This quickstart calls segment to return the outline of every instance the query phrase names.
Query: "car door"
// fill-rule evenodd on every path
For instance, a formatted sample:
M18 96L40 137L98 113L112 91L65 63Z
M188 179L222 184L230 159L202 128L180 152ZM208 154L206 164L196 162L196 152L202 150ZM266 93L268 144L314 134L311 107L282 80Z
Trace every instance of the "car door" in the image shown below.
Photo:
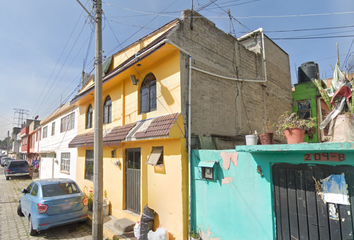
M38 202L38 191L39 187L37 183L34 183L34 184L30 193L27 197L29 204L29 211L31 214L32 215L38 212L37 204Z
M26 189L27 193L23 194L23 196L21 198L21 205L22 211L27 217L30 210L30 199L29 199L31 191L34 185L34 182L32 182Z

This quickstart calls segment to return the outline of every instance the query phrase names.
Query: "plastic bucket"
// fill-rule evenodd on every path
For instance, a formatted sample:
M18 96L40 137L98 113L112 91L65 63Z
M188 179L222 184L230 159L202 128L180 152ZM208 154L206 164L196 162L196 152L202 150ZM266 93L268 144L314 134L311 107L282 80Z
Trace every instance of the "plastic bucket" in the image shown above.
M257 145L257 141L258 139L257 135L247 135L245 136L246 140L246 145Z

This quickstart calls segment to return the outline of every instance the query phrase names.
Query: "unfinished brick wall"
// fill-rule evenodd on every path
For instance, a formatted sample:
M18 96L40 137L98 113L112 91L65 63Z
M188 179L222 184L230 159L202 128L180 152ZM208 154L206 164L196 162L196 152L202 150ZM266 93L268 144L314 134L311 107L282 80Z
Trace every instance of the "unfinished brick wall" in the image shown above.
M280 114L287 110L291 110L292 99L289 60L288 55L270 40L265 38L266 57L268 82L264 83L247 82L227 80L194 70L192 72L192 134L209 136L213 134L233 136L247 134L251 131L257 130L259 132L263 130L268 118L273 124ZM262 54L257 54L247 49L233 37L217 28L214 23L198 14L193 19L193 30L190 29L190 11L186 10L179 26L167 37L172 41L190 53L192 57L192 66L210 72L224 76L245 79L264 79L263 63ZM181 82L182 112L186 123L188 110L188 55L181 53Z

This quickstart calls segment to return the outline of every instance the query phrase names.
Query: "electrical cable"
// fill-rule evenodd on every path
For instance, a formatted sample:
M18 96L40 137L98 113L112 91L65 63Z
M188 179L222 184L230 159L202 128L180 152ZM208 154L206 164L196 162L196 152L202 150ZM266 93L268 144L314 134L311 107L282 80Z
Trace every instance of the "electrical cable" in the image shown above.
M33 108L33 113L36 108L36 107L39 101L43 95L44 92L52 76L57 66L58 65L61 58L64 53L65 50L75 30L84 11L83 9L71 33L58 59L56 64L55 64L54 68L51 73L45 85L42 90L41 95L40 93L39 97L36 102L34 107ZM31 116L31 112L32 112L31 110L30 114Z
M62 70L71 53L83 31L84 27L85 27L86 23L85 23L82 28L72 47L67 55L67 56L64 61L61 65L61 67L55 78L46 94L39 108L40 109L45 102L47 97L51 90L53 91L55 90L55 88L52 90L53 86ZM59 81L60 83L60 80Z
M121 43L122 44L123 44L128 41L128 40L134 36L144 28L140 28L139 30L134 33ZM149 22L144 25L144 27L145 27L157 18L160 15L156 15L156 16L149 21ZM161 12L162 13L164 12L179 0L176 0L172 3ZM116 50L117 48L117 47L108 52L110 54Z

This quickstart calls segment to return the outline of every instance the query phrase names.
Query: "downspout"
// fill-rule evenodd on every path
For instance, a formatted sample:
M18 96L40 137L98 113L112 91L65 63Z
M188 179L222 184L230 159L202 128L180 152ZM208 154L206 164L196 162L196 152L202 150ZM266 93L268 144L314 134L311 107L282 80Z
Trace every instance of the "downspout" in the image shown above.
M238 38L236 39L239 41L241 41L248 38L252 35L258 33L256 32L260 32L261 33L262 43L262 54L263 62L264 78L263 82L267 82L267 78L266 63L265 50L264 37L264 33L263 28L259 28L259 29L253 31Z
M258 29L240 37L239 39L238 37L238 41L241 41L250 37L252 37L250 36L257 33L257 32L261 33L262 49L263 66L264 78L264 82L267 82L267 78L266 61L265 52L264 33L263 28L260 28ZM266 104L266 100L265 87L263 84L262 88L263 96L263 100L264 116L265 122L264 124L266 130L267 128L267 119Z
M188 55L189 59L189 63L188 82L188 95L189 93L188 100L188 141L187 139L188 147L188 170L189 190L188 194L189 198L189 220L188 228L189 226L188 232L188 236L191 231L191 205L192 207L191 200L191 172L191 91L192 83L191 85L192 67L192 58L191 54L177 45L171 41L167 39L166 39L168 44L172 45L178 49L182 52ZM187 238L190 239L190 237Z

